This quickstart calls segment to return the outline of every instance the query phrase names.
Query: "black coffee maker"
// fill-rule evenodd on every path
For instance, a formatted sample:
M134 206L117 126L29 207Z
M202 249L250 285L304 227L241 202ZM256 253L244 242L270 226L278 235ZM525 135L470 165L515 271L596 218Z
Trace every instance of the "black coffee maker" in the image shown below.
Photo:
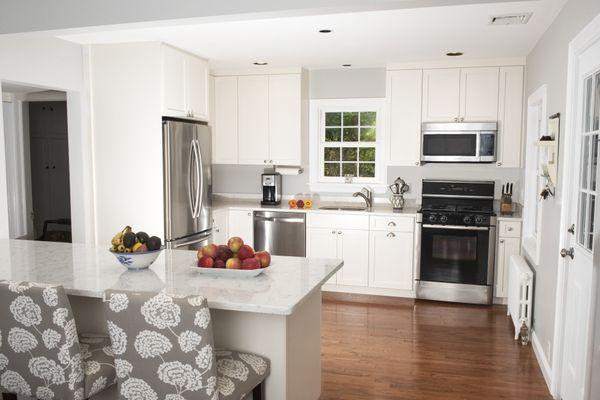
M280 173L274 172L270 172L268 173L264 173L261 175L262 189L263 197L261 203L263 205L278 205L281 203L282 193L282 177Z

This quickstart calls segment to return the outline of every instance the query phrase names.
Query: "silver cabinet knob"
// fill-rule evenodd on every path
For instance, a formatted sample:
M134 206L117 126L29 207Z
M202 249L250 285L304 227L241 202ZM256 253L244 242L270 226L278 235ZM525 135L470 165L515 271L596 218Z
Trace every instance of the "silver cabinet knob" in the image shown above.
M571 247L568 249L564 249L566 248L561 249L560 253L561 257L565 258L566 257L568 256L569 257L572 259L574 259L574 249L575 248Z
M459 120L459 122L463 122L464 121L464 117L460 117Z
M393 232L389 232L387 235L388 238L394 238L396 236Z
M497 162L497 166L502 166L502 162Z
M338 231L337 234L340 235L342 234L342 231Z
M330 233L335 234L336 234L336 231L334 230Z
M511 232L512 230L513 232L513 228L511 227L507 227L507 231Z
M249 216L252 216L252 213L250 212L249 211L247 215Z
M455 121L453 122L458 122L459 118L457 117L456 116L453 120Z
M499 241L500 243L504 243L504 239L500 239Z
M388 223L388 227L395 227L396 225L396 223L392 221L391 221Z
M420 161L416 161L415 164L415 166L419 166L420 165Z
M267 162L267 160L262 161L266 164Z

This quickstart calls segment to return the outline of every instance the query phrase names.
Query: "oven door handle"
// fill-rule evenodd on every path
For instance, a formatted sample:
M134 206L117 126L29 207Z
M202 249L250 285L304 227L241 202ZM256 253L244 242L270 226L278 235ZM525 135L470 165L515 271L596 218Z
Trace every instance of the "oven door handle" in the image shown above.
M422 227L425 228L441 229L456 230L461 230L482 231L489 231L490 227L465 226L445 225L439 225L423 224Z

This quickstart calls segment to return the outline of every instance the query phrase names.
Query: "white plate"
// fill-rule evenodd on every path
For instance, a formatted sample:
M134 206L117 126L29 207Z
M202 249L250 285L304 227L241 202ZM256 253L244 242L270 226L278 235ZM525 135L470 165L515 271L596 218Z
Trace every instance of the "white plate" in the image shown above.
M195 262L190 268L201 274L209 276L221 277L232 278L248 278L255 277L259 275L268 270L270 267L263 268L252 270L233 269L219 268L204 268L198 267Z

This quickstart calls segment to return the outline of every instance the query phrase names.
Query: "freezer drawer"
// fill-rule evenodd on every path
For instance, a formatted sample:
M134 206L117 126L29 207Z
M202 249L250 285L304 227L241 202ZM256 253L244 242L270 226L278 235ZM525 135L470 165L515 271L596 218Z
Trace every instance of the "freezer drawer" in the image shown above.
M269 251L272 255L305 257L306 253L306 216L304 213L272 212L255 211L253 216L254 238L254 246L256 251L264 250Z

